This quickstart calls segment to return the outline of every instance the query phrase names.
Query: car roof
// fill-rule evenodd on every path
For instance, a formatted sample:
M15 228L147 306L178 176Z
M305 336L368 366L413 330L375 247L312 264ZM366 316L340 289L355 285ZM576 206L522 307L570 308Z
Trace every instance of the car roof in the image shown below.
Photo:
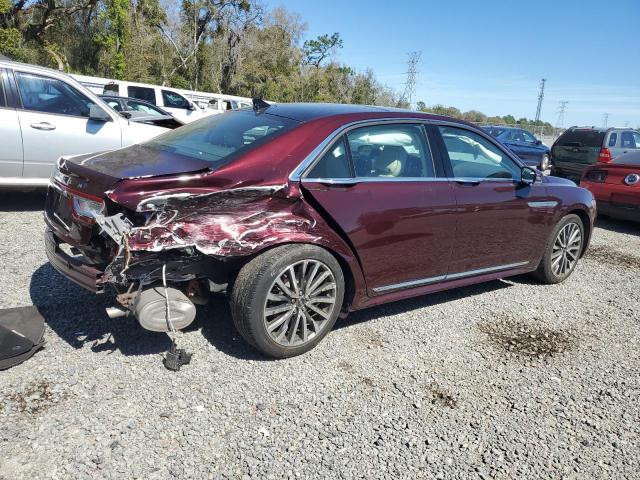
M566 129L573 131L591 131L600 132L621 131L633 131L634 129L630 127L607 127L585 126L573 126Z
M456 123L463 125L468 125L478 129L477 126L465 121L445 116L431 114L405 109L377 106L350 104L306 103L286 103L278 104L274 103L267 108L260 110L262 112L277 116L286 117L301 122L306 122L328 118L344 117L345 121L354 116L360 117L379 118L409 118L439 120Z

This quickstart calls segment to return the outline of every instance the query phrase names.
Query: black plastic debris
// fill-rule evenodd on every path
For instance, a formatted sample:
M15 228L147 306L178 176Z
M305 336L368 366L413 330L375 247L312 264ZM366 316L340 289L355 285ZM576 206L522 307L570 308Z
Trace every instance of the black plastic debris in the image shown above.
M4 309L0 310L0 370L4 370L21 363L29 358L44 345L44 320L35 306L24 307Z
M185 365L190 363L192 355L191 353L187 353L184 349L177 349L176 346L175 341L172 341L171 347L163 360L164 366L168 369L172 371L179 371L182 365Z

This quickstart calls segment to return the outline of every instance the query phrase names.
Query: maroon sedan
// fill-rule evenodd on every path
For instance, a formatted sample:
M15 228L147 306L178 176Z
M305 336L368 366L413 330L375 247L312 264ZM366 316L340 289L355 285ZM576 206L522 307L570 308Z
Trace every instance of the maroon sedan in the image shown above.
M205 302L210 292L229 292L235 327L250 344L271 357L288 357L310 350L330 331L339 314L401 299L533 271L542 282L557 283L569 277L588 245L595 211L592 193L564 179L542 176L480 129L459 120L414 112L362 106L287 104L272 105L257 101L254 109L245 109L203 119L139 145L112 152L61 159L49 187L45 217L47 225L46 248L50 262L59 272L86 288L99 293L110 287L120 305L109 310L110 316L133 313L144 328L163 332L186 327L195 317L194 303Z
M597 202L598 213L620 219L640 222L640 150L617 157L611 163L598 163L587 168L583 173L580 185L592 192Z

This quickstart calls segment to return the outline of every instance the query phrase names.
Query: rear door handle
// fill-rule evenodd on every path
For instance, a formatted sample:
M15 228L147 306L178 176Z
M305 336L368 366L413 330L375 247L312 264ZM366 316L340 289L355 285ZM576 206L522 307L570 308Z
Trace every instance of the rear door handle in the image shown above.
M39 122L37 123L31 123L30 126L35 129L41 130L45 130L47 131L56 129L56 126L51 124L47 122Z

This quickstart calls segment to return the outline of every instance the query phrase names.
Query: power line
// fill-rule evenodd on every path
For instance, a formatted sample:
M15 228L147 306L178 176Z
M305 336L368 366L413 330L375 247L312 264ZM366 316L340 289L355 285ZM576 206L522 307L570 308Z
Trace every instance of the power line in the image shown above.
M603 116L603 127L606 128L607 128L610 114L608 113L604 113Z
M411 107L416 88L418 72L417 66L420 61L422 52L420 51L408 52L408 56L405 88L401 98L401 100L409 104L409 107Z
M538 99L537 112L536 110L535 122L537 123L540 119L541 110L542 104L544 97L544 91L546 80L545 78L542 78L540 83Z
M558 118L556 124L556 128L562 128L564 123L564 118L567 106L569 102L564 100L560 101L559 100L558 112L557 110L558 116Z

